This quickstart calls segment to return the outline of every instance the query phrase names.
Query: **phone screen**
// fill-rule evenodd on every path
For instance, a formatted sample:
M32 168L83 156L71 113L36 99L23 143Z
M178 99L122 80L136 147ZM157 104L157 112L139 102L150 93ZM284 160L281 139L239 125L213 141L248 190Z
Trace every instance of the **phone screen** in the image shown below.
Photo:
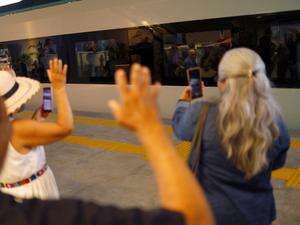
M189 84L191 87L192 95L192 99L202 97L202 86L201 81L200 70L198 69L190 69L188 72L189 80Z
M43 111L48 112L52 112L52 97L51 88L47 87L48 88L44 88L43 91Z

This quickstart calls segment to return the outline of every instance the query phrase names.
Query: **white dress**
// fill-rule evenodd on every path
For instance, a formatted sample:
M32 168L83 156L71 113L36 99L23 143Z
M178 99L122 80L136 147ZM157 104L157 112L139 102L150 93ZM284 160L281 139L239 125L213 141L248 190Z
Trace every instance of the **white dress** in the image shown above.
M13 184L15 183L31 177L43 168L47 168L46 169L43 174L32 181L26 184L11 188L3 187L0 188L1 192L12 195L18 198L25 199L35 198L44 199L59 199L59 194L56 182L53 174L49 166L45 167L46 163L45 151L43 145L31 150L28 154L22 154L16 151L14 147L9 143L6 159L2 170L0 174L0 182L6 184Z

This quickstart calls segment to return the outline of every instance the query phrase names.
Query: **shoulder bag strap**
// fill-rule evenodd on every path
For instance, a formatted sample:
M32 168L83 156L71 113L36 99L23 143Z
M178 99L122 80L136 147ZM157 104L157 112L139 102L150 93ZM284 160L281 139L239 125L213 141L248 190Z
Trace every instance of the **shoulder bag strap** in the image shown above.
M198 122L195 131L194 136L192 141L190 157L189 158L189 165L192 171L197 175L200 161L202 146L202 140L203 132L207 116L209 108L209 104L208 103L204 103L201 108L201 109Z

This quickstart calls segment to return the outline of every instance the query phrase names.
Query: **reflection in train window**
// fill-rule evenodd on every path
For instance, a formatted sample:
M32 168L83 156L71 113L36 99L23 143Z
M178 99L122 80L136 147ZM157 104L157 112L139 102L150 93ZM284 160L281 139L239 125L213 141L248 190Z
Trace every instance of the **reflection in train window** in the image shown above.
M261 49L260 53L262 57L267 64L268 73L273 81L278 84L294 86L299 85L300 75L300 20L293 23L283 24L277 25L271 27L271 41L270 42L266 41L270 39L268 36L270 33L266 33L260 40L260 45Z
M46 71L49 59L59 57L69 65L68 83L114 83L114 73L119 67L128 71L131 64L137 62L147 66L151 69L153 81L159 81L164 85L187 85L186 70L195 66L200 67L202 77L206 85L211 86L216 85L215 81L218 65L224 53L229 49L237 47L248 47L258 52L266 64L267 74L275 87L300 88L300 11L287 12L214 19L150 25L145 22L145 26L133 28L97 31L24 40L12 41L0 43L0 65L11 64L18 75L27 76L44 82L48 81Z
M177 83L186 81L186 70L193 67L201 67L201 78L208 84L214 84L215 77L217 76L217 69L219 61L225 52L232 46L231 33L229 30L219 30L217 31L209 31L179 34L172 35L168 34L164 36L165 80L170 83L174 82Z
M113 69L113 65L118 57L117 58L118 47L115 40L111 39L112 40L100 40L96 42L94 41L80 42L75 44L77 65L78 69L78 77L86 77L91 82L97 82L97 78L99 80L112 77Z
M47 72L46 71L48 68L48 63L50 59L58 57L58 53L57 38L40 38L38 39L34 39L17 41L11 42L7 44L0 48L0 58L7 59L5 63L11 65L12 65L14 69L18 75L25 76L42 81L43 82L48 82ZM1 60L0 64L3 64L4 62Z

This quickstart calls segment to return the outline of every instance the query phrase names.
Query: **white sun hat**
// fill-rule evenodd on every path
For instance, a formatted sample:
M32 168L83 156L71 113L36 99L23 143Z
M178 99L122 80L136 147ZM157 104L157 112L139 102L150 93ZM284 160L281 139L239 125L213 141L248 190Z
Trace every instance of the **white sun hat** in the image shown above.
M9 114L13 113L29 100L38 92L40 88L40 84L38 81L24 77L14 77L10 72L6 71L0 71L0 96L4 99L5 103L8 115Z

